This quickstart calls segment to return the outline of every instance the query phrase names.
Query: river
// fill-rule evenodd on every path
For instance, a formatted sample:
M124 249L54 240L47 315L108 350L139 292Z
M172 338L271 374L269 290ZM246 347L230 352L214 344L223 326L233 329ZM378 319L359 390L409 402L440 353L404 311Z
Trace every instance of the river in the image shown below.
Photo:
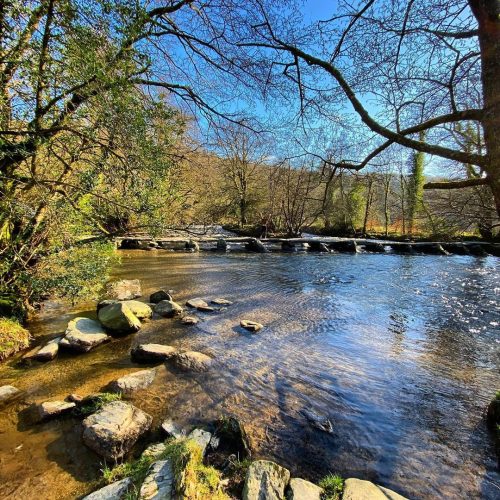
M212 354L218 362L208 374L182 375L161 366L154 384L131 398L136 405L154 416L155 425L168 416L187 426L207 423L222 414L234 414L245 424L256 457L271 458L290 468L293 474L315 480L330 472L373 480L411 498L500 498L500 479L493 443L484 423L483 411L500 385L500 258L357 254L175 254L164 252L123 251L113 276L141 279L145 299L158 288L174 289L174 298L181 303L192 297L225 297L235 304L217 313L197 313L202 320L197 326L186 326L174 319L153 319L136 335L116 339L84 355L61 354L54 362L21 367L14 358L0 366L0 385L11 384L27 392L30 403L63 398L70 393L86 394L96 391L115 378L138 369L129 359L129 349L138 343L155 342ZM0 412L0 498L74 498L89 491L99 475L100 461L81 442L79 421L70 418L32 426L23 419L24 406L14 405ZM94 316L95 303L74 305L50 304L28 325L39 342L65 330L68 320L77 315ZM330 434L314 428L303 413L304 409L329 417L334 430ZM241 331L237 324L244 318L262 322L266 327L256 335Z

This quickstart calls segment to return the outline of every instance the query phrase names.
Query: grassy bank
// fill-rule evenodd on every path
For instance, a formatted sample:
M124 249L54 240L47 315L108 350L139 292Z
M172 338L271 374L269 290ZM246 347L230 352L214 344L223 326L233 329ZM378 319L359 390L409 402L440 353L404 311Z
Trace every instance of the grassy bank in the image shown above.
M29 331L22 327L18 321L6 318L0 318L0 361L4 359L29 346L30 336Z

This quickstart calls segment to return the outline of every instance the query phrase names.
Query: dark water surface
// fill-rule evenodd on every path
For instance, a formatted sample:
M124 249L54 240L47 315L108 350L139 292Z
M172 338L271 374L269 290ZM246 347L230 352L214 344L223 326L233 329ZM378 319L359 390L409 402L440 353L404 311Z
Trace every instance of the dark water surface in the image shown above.
M14 360L0 367L0 385L9 383L27 391L29 402L63 398L72 391L84 395L137 368L129 360L129 348L137 343L156 342L213 354L218 364L209 374L181 375L161 366L153 386L134 395L134 403L155 417L155 425L168 415L185 425L204 424L224 413L234 414L244 422L257 456L274 459L291 469L293 474L315 480L330 472L370 479L413 498L500 498L500 480L491 438L484 423L483 412L500 383L500 259L490 258L378 255L247 255L175 254L125 251L115 276L142 279L145 300L158 287L172 288L179 303L197 295L208 299L219 296L236 301L231 308L212 314L197 313L202 320L197 327L182 326L178 320L160 319L149 322L137 335L119 339L81 356L62 355L54 362L19 369ZM17 412L25 407L16 405L0 413L0 498L74 498L88 490L99 475L99 460L81 444L79 423L73 418L30 427ZM70 309L60 306L48 307L30 327L36 336L48 338L64 330L68 320L83 308L92 317L93 303ZM313 428L303 413L304 408L329 417L333 425L332 435ZM239 319L253 319L267 325L258 335L246 334L238 328Z

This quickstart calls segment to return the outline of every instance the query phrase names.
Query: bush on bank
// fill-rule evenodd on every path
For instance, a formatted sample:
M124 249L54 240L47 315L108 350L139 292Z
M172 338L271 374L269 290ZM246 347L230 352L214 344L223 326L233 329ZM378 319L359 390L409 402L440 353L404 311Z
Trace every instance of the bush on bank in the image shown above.
M18 321L14 319L4 318L0 318L0 361L29 346L30 336L29 331L22 327Z

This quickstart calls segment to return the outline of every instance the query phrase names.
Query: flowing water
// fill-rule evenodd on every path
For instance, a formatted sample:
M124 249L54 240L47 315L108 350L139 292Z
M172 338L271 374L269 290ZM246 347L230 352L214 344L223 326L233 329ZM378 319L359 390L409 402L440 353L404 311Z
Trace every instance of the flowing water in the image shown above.
M132 397L134 403L155 417L155 425L168 416L187 426L205 424L222 414L235 414L247 428L256 457L271 458L290 468L293 474L315 480L330 472L373 480L412 498L500 498L500 479L493 444L484 422L484 409L500 385L500 259L490 258L379 255L265 254L178 254L133 251L121 253L122 261L114 273L117 277L142 279L144 298L160 287L175 290L175 298L181 303L191 297L225 297L235 304L216 313L198 313L202 321L195 327L183 325L176 319L154 319L136 335L120 338L85 355L61 355L53 362L20 368L14 359L0 367L0 385L9 383L27 391L29 403L62 398L73 392L84 395L104 387L109 381L138 369L129 359L129 348L137 343L156 342L215 355L217 364L209 374L181 375L162 365L153 385ZM74 498L89 491L99 475L100 460L81 444L79 422L71 418L31 426L23 416L25 405L14 405L0 412L0 498ZM30 326L39 342L63 331L69 319L80 313L92 317L95 304L81 304L74 308L50 304ZM303 410L330 418L334 431L328 434L312 426ZM265 323L265 329L255 335L240 330L238 323L244 318Z

